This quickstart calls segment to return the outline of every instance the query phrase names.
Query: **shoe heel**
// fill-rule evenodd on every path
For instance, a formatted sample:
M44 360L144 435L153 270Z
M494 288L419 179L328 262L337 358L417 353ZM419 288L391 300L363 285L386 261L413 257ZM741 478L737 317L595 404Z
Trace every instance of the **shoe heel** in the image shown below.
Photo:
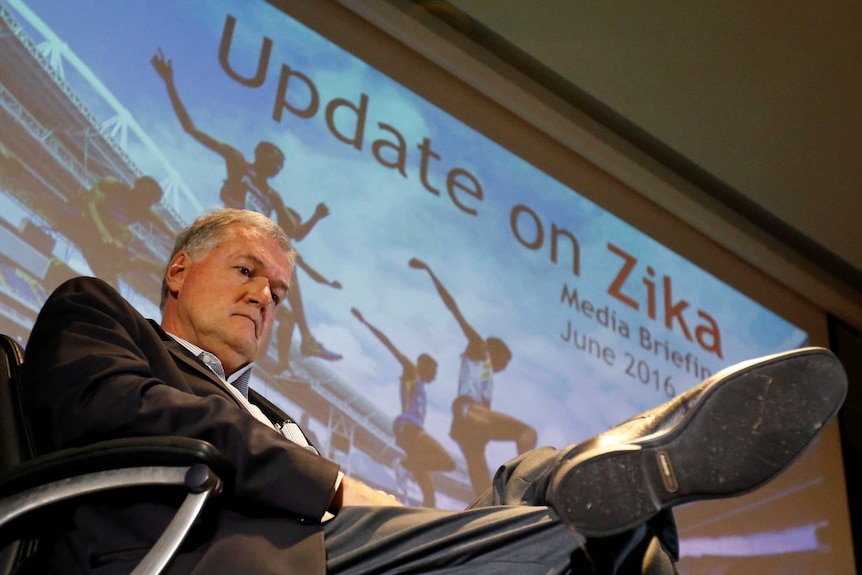
M598 537L611 535L635 526L656 513L662 508L652 486L654 482L646 477L645 470L650 466L644 461L645 451L636 446L623 446L603 454L595 455L582 463L575 460L564 464L569 470L561 469L551 489L552 493L563 494L554 503L554 507L570 528L587 537Z

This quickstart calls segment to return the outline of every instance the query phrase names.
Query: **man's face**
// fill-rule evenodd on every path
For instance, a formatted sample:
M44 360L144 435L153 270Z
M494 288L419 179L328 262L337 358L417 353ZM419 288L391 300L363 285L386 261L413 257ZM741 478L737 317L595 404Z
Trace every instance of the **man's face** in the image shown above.
M169 265L166 277L171 295L166 304L162 325L164 329L216 355L224 365L226 373L230 374L255 359L266 345L274 320L276 306L286 295L292 270L288 257L278 244L238 225L225 229L221 244L206 255L194 262L186 252L178 252Z

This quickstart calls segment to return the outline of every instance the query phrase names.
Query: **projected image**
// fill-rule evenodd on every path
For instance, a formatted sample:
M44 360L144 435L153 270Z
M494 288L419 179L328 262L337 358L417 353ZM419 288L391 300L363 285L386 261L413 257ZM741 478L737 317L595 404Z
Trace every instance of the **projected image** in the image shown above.
M257 210L277 220L293 239L301 255L266 355L258 364L252 385L313 433L321 452L342 464L345 471L412 504L460 509L488 484L496 465L536 445L564 446L590 437L689 388L727 364L807 344L807 333L728 286L265 2L174 3L165 0L111 5L89 1L6 0L0 7L0 329L25 341L39 307L57 283L76 275L95 275L112 283L147 316L157 318L161 276L176 232L206 209L223 205ZM700 549L722 555L716 534L734 537L737 518L730 514L700 528ZM784 525L804 534L805 552L820 553L810 523ZM785 496L805 498L806 487Z

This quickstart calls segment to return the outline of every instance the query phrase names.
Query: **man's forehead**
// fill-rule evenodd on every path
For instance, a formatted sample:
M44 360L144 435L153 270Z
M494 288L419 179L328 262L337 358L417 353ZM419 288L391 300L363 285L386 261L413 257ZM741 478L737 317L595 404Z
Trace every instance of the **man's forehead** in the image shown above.
M292 264L289 256L278 242L271 238L256 231L238 226L230 226L225 232L216 249L222 252L225 257L237 260L244 260L258 267L265 268L268 272L281 277L272 278L286 289L292 272Z
M251 228L245 227L239 224L233 224L225 229L220 240L219 244L234 247L241 251L247 251L260 254L259 258L266 254L267 258L280 259L288 259L288 256L283 247L273 238L261 231Z
M269 274L273 275L273 281L278 284L282 284L286 288L292 271L292 267L289 258L281 249L275 250L253 251L238 249L228 256L228 257L251 264L256 268L264 270Z

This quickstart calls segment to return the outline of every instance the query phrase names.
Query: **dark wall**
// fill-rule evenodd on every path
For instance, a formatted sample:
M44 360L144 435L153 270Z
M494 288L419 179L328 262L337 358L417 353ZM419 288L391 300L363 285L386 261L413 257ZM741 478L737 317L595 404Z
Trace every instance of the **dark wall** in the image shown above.
M862 333L833 318L830 318L830 339L831 347L841 360L847 372L849 380L848 396L839 415L839 424L841 435L851 525L853 534L855 559L857 566L862 565L862 486L862 470L859 465L862 455L862 430L859 423L862 418L862 366Z

